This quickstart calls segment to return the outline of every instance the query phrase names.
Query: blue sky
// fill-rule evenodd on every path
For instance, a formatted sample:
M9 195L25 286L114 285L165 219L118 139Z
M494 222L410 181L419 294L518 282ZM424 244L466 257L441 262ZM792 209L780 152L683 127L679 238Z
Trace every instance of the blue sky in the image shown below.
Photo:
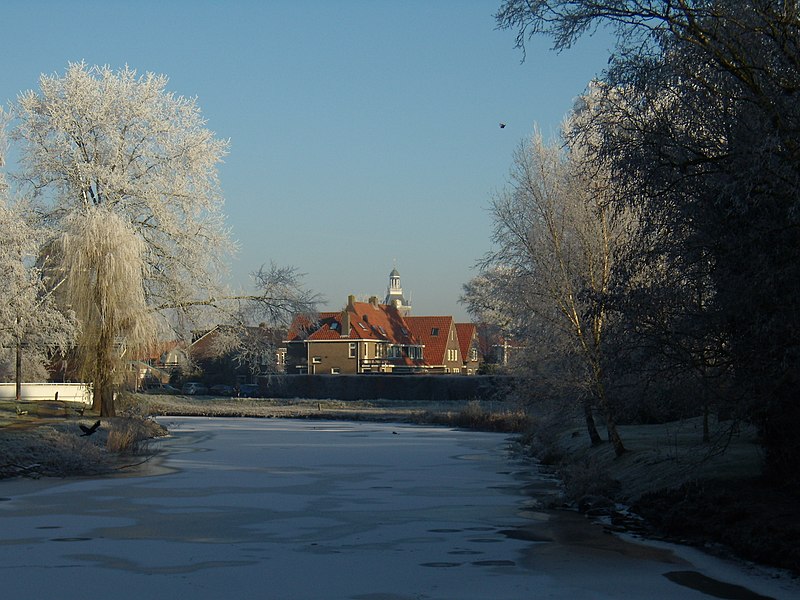
M532 41L523 65L511 31L496 31L493 16L501 0L359 0L319 1L103 0L10 0L3 3L3 33L0 44L4 65L0 73L0 104L5 105L22 91L36 88L39 74L63 73L69 61L163 73L170 77L169 92L196 97L211 130L231 142L231 151L220 171L229 224L241 249L230 270L234 287L247 287L249 273L268 261L292 265L305 274L305 284L328 298L328 310L341 309L349 294L384 296L390 270L396 265L416 315L450 314L466 320L466 312L458 302L462 284L475 275L474 264L490 247L491 221L486 209L492 193L505 186L514 148L538 125L545 134L553 133L589 80L605 67L611 43L607 36L594 36L561 55L550 52L548 39Z

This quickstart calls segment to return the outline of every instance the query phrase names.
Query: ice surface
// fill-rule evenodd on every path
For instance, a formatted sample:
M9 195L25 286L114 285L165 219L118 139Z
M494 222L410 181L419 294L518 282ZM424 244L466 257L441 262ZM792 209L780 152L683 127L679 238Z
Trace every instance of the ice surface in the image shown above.
M95 592L121 599L149 597L224 598L246 597L399 600L418 598L452 599L583 598L705 598L709 596L677 582L697 580L668 574L693 571L770 598L799 597L800 587L785 579L772 579L692 550L663 544L643 544L609 535L577 513L541 510L525 490L539 488L543 494L554 483L537 479L530 466L516 461L508 452L508 438L503 435L404 425L252 419L165 418L174 435L163 443L162 474L108 479L0 482L0 559L5 571L4 598L84 598L87 584Z

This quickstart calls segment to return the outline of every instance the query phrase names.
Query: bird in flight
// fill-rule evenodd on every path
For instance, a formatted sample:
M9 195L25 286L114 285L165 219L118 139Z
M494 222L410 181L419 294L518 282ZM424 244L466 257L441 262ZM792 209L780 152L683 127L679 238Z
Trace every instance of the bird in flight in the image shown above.
M90 428L82 424L79 424L80 429L84 432L80 436L82 437L89 436L96 432L99 427L101 423L98 419Z
M500 122L499 125L500 128L502 129L506 127L506 124L504 122Z

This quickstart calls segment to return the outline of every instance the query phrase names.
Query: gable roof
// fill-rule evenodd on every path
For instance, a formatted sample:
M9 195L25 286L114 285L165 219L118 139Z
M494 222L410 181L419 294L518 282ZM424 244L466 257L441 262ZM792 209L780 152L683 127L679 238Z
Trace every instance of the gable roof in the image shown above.
M314 324L308 317L300 316L296 317L290 329L289 341L317 341L347 339L354 340L373 340L402 345L420 345L421 343L413 334L411 329L395 306L368 302L357 302L351 301L342 312L322 312ZM349 332L342 331L347 326L343 323L345 311L349 318Z
M273 329L266 327L257 327L247 326L237 327L225 325L217 325L199 337L190 344L188 350L195 359L205 359L217 357L219 356L218 340L221 335L228 334L232 334L241 339L270 343L277 345L283 337L278 330Z
M472 343L477 334L477 326L473 323L456 323L455 325L462 359L465 363L469 359Z
M184 344L177 340L166 340L162 341L159 341L135 354L133 360L146 361L156 361L160 360L162 356L176 349L184 350Z
M445 361L445 354L448 344L450 330L454 319L450 316L407 316L406 321L413 334L425 345L425 362L430 365L443 365ZM438 331L437 335L433 334L434 330Z

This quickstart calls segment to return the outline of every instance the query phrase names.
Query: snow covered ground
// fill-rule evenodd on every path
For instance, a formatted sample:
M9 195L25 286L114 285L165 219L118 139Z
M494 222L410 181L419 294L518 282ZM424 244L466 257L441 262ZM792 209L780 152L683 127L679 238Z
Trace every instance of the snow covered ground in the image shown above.
M534 476L528 466L509 457L507 436L410 425L256 419L164 418L173 435L162 444L165 451L156 474L103 479L0 481L0 556L4 598L80 598L111 595L116 598L306 598L374 600L438 599L607 598L723 598L800 598L800 585L684 548L663 544L644 544L609 535L576 513L543 510L536 498L551 492L555 483Z

